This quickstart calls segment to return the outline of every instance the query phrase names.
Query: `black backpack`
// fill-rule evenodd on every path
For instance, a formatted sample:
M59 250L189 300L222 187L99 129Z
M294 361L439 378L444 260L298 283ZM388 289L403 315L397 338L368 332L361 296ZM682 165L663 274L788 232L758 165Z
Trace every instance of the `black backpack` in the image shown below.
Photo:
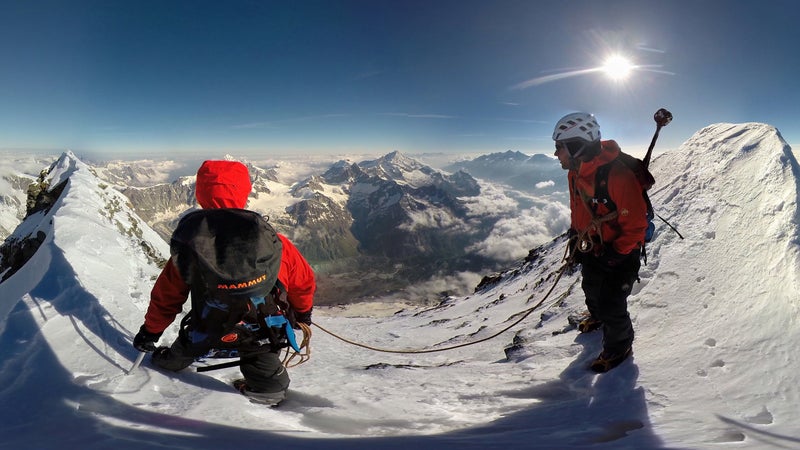
M608 188L608 182L609 174L614 164L623 164L633 172L642 188L642 195L646 203L648 227L645 236L645 242L650 242L653 238L655 227L654 223L655 213L647 192L655 184L655 179L642 160L621 151L619 155L612 161L598 168L595 177L595 192L594 196L591 200L593 208L598 204L604 204L610 212L616 211L617 207L613 200L609 197Z
M172 257L182 277L191 288L192 308L181 323L181 337L195 356L201 356L213 348L254 349L268 345L273 351L293 343L294 316L285 297L285 288L277 281L283 244L274 229L263 217L252 211L240 209L209 209L191 212L182 218L172 236L170 244Z

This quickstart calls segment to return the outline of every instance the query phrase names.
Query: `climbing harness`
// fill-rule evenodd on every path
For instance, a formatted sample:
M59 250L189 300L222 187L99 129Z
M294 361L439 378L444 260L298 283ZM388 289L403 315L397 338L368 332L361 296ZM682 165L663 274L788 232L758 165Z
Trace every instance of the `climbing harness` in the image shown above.
M587 228L577 233L577 244L576 249L582 253L588 253L594 251L596 243L602 248L604 241L601 229L603 223L616 219L618 216L617 210L610 213L603 216L594 216ZM595 233L596 239L592 239L592 230ZM591 211L587 204L587 209Z
M290 345L278 352L283 352L282 363L285 368L290 368L298 366L306 362L310 359L311 351L310 343L312 332L309 326L303 323L298 323L297 325L303 333L303 338L299 343L295 343L296 347L294 345ZM237 360L218 364L198 367L196 372L204 372L226 368L235 367L241 365L241 360ZM222 357L228 357L232 358L240 356L235 349L226 353ZM294 330L290 327L287 331L287 336L292 336L288 340L295 341ZM264 352L270 351L269 346L264 346Z

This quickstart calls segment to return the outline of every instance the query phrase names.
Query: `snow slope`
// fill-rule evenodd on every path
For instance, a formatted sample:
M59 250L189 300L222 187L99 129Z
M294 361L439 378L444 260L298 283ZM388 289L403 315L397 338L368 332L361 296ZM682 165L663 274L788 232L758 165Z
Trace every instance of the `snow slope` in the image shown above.
M35 181L43 166L47 164L45 160L52 162L53 156L25 155L9 152L0 152L0 239L4 239L11 234L24 216L26 211L27 191L27 186Z
M0 286L0 347L0 419L4 427L0 448L235 448L240 445L303 448L714 448L795 448L800 446L796 349L800 292L800 168L794 155L775 129L764 124L716 124L699 131L678 149L660 155L652 164L657 181L651 196L658 212L679 228L685 240L661 224L629 306L637 333L634 358L606 375L591 374L585 367L601 348L600 334L579 335L568 327L566 315L583 309L579 274L558 273L564 242L560 239L536 249L520 264L487 280L476 293L424 310L375 311L317 308L313 319L322 327L359 342L390 349L433 349L483 340L522 318L510 331L480 343L446 351L420 354L382 353L346 344L314 327L311 361L290 370L293 382L289 400L273 409L251 404L227 385L239 370L169 373L154 369L146 359L141 368L125 376L137 354L129 343L140 325L157 267L140 249L143 241L158 242L109 188L104 189L82 163L68 153L51 176L71 179L59 202L34 225L49 236L31 261ZM176 336L174 325L161 340L166 344Z

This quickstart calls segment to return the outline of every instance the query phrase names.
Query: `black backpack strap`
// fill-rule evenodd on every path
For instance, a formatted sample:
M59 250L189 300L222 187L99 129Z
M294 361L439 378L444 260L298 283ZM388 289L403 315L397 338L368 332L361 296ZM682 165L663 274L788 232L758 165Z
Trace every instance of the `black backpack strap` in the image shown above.
M613 164L618 161L631 170L641 183L635 169L630 166L628 162L622 158L618 158L598 168L595 177L595 195L591 200L594 213L598 204L604 204L610 212L617 211L617 206L610 196L608 190L609 175ZM647 216L648 221L652 221L655 216L652 204L646 189L642 187L642 195L646 204ZM652 180L652 176L647 172L647 177Z
M592 200L592 206L595 213L598 204L604 204L611 214L618 209L614 201L610 197L608 191L608 185L609 175L613 164L618 162L633 172L640 184L644 182L650 185L654 182L653 176L642 165L641 170L645 171L641 174L637 173L637 168L631 166L638 160L624 153L620 153L620 157L598 168L595 178L595 196ZM646 205L646 219L651 224L655 216L654 210L646 188L642 187L641 193ZM641 244L641 254L645 265L647 264L646 243L649 239L645 239Z
M617 207L610 197L608 191L608 186L609 174L612 168L612 165L617 161L616 159L599 167L596 172L595 177L595 187L594 196L591 200L591 207L596 216L597 206L601 204L605 205L609 212L617 211Z

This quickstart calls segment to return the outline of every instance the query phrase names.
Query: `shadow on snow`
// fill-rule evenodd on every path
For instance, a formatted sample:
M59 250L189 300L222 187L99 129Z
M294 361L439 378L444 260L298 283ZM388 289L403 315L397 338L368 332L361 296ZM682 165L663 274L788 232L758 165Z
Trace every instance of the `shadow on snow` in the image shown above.
M389 448L516 448L522 443L531 448L563 448L592 446L596 448L660 448L663 444L650 427L643 388L635 388L639 370L631 359L609 373L597 376L585 368L599 350L600 343L591 336L579 335L575 341L583 346L583 351L558 379L533 385L527 390L498 392L499 395L540 400L536 405L487 424L437 435L345 438L307 438L278 434L289 430L258 430L238 428L154 412L115 400L112 395L147 383L146 371L129 377L123 376L138 354L131 345L132 333L116 320L96 298L80 286L70 265L61 253L54 250L48 272L30 294L37 304L41 315L46 318L47 303L60 315L68 318L91 350L102 356L119 375L106 382L107 392L82 386L83 377L92 378L92 374L75 375L65 369L43 337L31 311L22 300L14 307L0 341L5 354L0 369L0 399L4 405L0 418L6 430L0 442L15 448L42 448L52 444L80 448L103 448L148 447L205 449L227 448L263 441L272 445L287 445L293 448L329 448L334 449ZM201 374L185 371L171 376L204 389L230 391L228 384ZM129 358L124 367L107 356L107 352L90 341L82 329L102 338L102 344ZM309 397L297 392L299 403L307 407ZM160 428L161 432L139 429L147 426ZM310 403L319 403L321 399L311 398ZM289 403L294 411L303 410ZM468 398L463 407L469 408Z

